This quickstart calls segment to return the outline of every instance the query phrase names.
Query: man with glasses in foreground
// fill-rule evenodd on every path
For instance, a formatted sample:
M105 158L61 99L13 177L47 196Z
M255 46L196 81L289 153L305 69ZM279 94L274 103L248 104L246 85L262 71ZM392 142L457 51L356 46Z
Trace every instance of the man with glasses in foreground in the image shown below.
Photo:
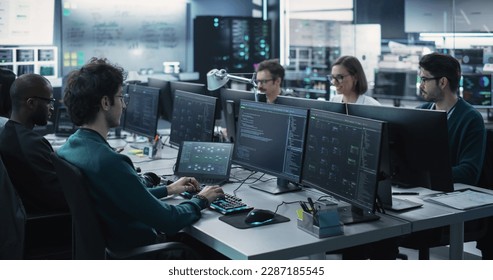
M423 98L429 102L417 107L422 109L441 110L447 112L447 119L450 155L454 183L462 183L470 185L477 185L481 172L485 150L486 134L483 118L477 110L463 99L459 97L457 93L461 76L461 68L459 63L453 56L436 53L432 53L422 57L419 63L420 91Z
M45 77L35 74L24 74L17 78L13 83L10 90L10 95L12 103L12 111L11 116L0 135L0 152L10 178L18 193L28 214L36 214L50 212L63 212L68 213L68 206L66 202L53 165L50 159L50 153L54 151L48 140L33 130L34 126L42 126L46 125L54 110L53 88L50 83Z
M266 103L276 103L277 96L281 95L285 95L289 96L292 95L285 92L281 87L285 74L285 69L280 64L278 59L272 59L263 61L258 65L256 75L256 83L258 87L258 90L266 95Z
M461 65L453 56L437 53L433 53L422 56L419 63L420 94L428 102L417 107L421 109L439 110L447 112L448 142L452 170L453 182L477 186L483 165L486 141L486 132L482 115L474 107L458 96L458 92L461 75ZM441 244L440 240L447 234L448 226L414 233L402 240L401 245L405 247L415 248L427 244L434 246ZM481 248L484 260L492 257L490 245L486 245ZM475 225L471 224L470 229L474 230Z

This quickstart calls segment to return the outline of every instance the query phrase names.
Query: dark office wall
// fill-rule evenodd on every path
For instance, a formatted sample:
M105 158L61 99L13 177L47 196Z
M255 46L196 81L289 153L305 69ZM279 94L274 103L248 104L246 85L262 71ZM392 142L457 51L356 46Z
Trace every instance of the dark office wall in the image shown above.
M382 39L406 39L407 35L404 30L404 12L405 0L355 0L355 24L381 24L381 29Z
M280 7L279 0L269 0L268 2L267 13L267 19L271 20L272 26L271 31L272 29L272 57L275 58L279 58L280 56L280 47L281 49L280 42Z
M182 65L182 69L185 71L193 71L193 18L200 15L211 15L234 16L244 16L251 17L253 5L251 0L188 0L187 18L186 18L188 26L187 33L187 60L186 65ZM55 0L55 12L54 35L54 45L59 46L59 69L62 69L62 59L60 59L63 53L62 44L62 27L61 23L62 11L61 9L62 5L62 0ZM168 0L160 0L164 2ZM119 1L117 0L109 0L112 1Z
M187 41L187 69L192 69L197 70L193 68L194 62L193 21L197 16L230 16L251 17L252 13L253 5L251 0L189 0L188 32ZM204 45L213 44L215 42L203 42Z

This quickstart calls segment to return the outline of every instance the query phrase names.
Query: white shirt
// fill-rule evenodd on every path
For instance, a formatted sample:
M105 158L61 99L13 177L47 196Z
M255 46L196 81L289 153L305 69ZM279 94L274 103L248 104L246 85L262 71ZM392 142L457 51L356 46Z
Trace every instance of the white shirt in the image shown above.
M355 104L372 105L381 105L378 101L371 97L363 94L361 96L360 94L358 98L355 103ZM343 96L342 94L337 94L330 99L331 102L342 102Z

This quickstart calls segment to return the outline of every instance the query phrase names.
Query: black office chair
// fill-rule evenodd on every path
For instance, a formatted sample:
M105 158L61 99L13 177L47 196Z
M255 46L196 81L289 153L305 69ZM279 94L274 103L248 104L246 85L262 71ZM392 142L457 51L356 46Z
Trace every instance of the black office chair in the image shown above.
M191 258L199 259L199 255L189 247L182 243L178 242L171 242L161 243L138 247L125 251L116 251L112 250L106 246L106 242L100 220L97 213L92 206L90 195L88 191L89 183L81 171L76 167L52 153L51 157L58 175L72 215L73 225L73 259L153 259L162 252L181 251Z
M25 229L24 225L26 220L26 214L22 203L15 190L13 185L10 180L3 162L0 157L0 205L2 205L2 211L0 211L0 259L23 259Z
M66 229L64 225L70 225L70 213L62 213L26 214L23 204L12 183L3 162L0 157L0 205L2 205L2 211L0 211L0 259L69 259L71 254L70 241L70 228ZM64 235L68 232L68 236Z

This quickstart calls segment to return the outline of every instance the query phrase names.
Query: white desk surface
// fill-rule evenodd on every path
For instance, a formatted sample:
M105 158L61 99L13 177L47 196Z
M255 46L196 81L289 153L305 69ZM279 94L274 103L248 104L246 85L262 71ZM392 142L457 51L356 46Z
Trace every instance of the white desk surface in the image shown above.
M412 188L404 190L411 192L418 192L420 196L400 196L400 198L408 199L416 202L423 203L423 207L409 211L399 212L387 211L387 214L410 222L412 232L435 228L445 226L450 226L450 259L463 259L464 227L464 222L476 219L493 216L493 204L466 210L460 210L449 207L436 204L423 200L423 196L438 192L423 188ZM484 191L493 194L493 191L462 184L454 184L454 189L457 190L467 188ZM403 191L399 189L393 189L396 191Z
M203 218L185 231L202 242L233 259L289 259L306 256L325 256L325 252L363 244L410 233L410 224L401 220L382 214L380 220L366 223L362 223L344 226L344 235L319 239L297 228L297 221L296 210L300 208L298 203L279 206L277 213L290 218L289 222L246 229L237 229L219 220L220 214L209 210L203 211ZM307 195L315 199L322 194L315 194L310 190L274 195L250 188L245 183L235 194L252 207L275 211L277 206L283 202L306 201ZM239 183L223 185L225 192L232 193ZM274 180L267 183L275 183Z
M184 229L188 233L197 239L232 259L289 259L307 256L315 258L325 258L325 252L367 243L410 233L411 226L408 222L385 215L382 215L380 220L372 222L344 226L344 235L319 239L297 228L297 221L296 210L300 208L298 203L280 206L277 213L291 219L287 222L247 229L237 229L217 219L223 215L211 210L202 210L202 218L193 225ZM296 202L300 200L306 201L307 196L311 196L314 200L323 194L314 190L307 190L279 195L274 195L250 188L248 184L244 184L235 194L252 207L275 211L278 204L284 202ZM160 174L173 174L172 167L176 160L177 149L165 147L162 154L162 159L151 160L145 156L141 157L129 154L135 165L141 168L143 172L150 171ZM232 177L244 178L250 173L241 169L234 168L231 172ZM232 194L240 183L232 183L223 186L224 191ZM171 204L178 204L184 199L176 196L164 199ZM124 142L110 142L114 147L123 146ZM274 179L264 184L275 184ZM126 146L124 153L129 151Z
M421 195L400 197L425 204L420 208L403 212L395 212L389 211L377 221L344 226L344 235L319 239L297 228L296 218L296 211L299 207L298 203L280 206L277 213L290 218L290 222L282 223L247 229L237 229L219 220L220 214L210 210L203 210L203 218L190 227L184 230L199 240L232 259L289 259L306 256L317 258L322 258L325 251L331 251L407 234L413 232L445 226L451 226L450 247L450 259L463 259L463 240L464 222L466 221L493 215L493 205L489 205L464 211L438 205L424 201L419 196L434 192L424 188L405 189L407 191L418 191ZM309 196L315 199L322 195L319 191L308 189L298 192L275 195L252 189L245 183L235 194L252 207L275 211L277 205L283 201L288 202L304 200ZM137 166L141 168L143 172L150 171L160 174L172 174L178 150L174 148L164 147L162 154L162 159L152 160L145 156L129 155ZM248 172L233 168L231 175L234 177L245 178ZM225 192L232 193L237 188L238 182L223 186ZM166 199L169 203L180 203L181 197L171 197ZM113 140L109 143L115 147L125 145L121 140ZM456 189L468 187L475 188L467 185L455 184ZM269 181L265 184L274 184L274 181ZM127 144L125 152L130 150Z

